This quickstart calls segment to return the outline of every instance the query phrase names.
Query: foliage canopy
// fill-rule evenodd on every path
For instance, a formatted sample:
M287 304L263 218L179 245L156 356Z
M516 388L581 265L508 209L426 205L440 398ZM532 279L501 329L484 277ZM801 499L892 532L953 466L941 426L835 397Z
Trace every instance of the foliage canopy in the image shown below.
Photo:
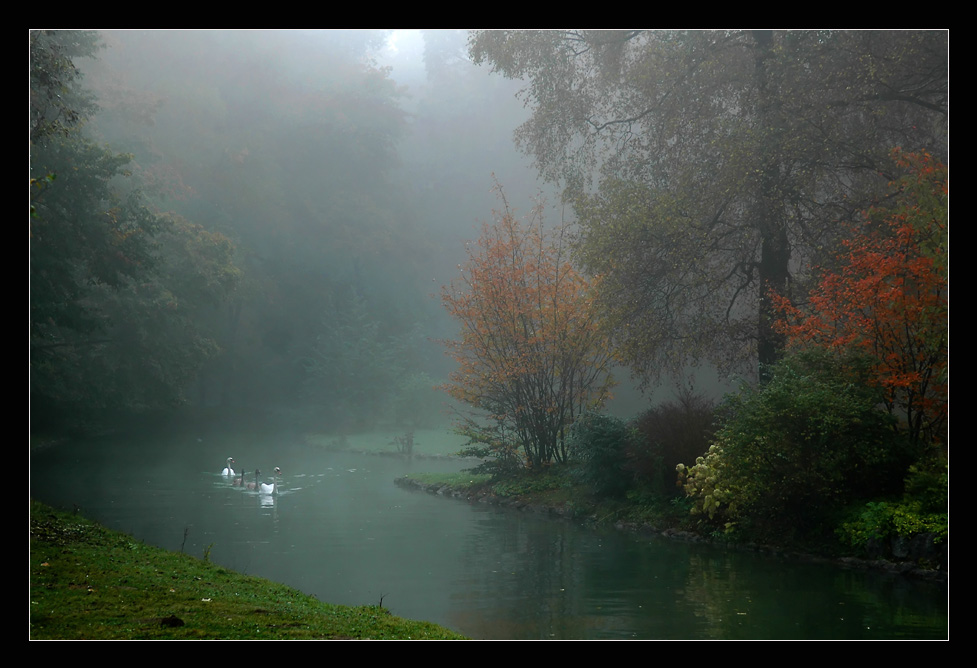
M947 107L947 35L945 31L717 31L563 30L559 31L483 31L474 33L469 44L475 62L486 62L503 75L528 81L523 93L534 116L517 131L517 143L533 156L545 176L565 183L583 228L582 253L586 266L603 277L599 298L615 325L616 340L634 369L648 380L704 356L727 370L759 360L760 366L775 362L784 344L767 290L785 294L807 265L835 243L836 220L849 219L885 188L890 147L927 148L939 156L945 150Z
M117 153L93 141L87 123L96 109L94 96L81 86L75 59L95 56L99 43L94 34L68 31L33 31L31 35L31 93L30 344L32 414L38 420L60 413L108 408L126 410L164 407L178 403L202 362L216 352L216 343L200 325L200 312L219 303L234 286L239 272L233 263L234 248L228 240L178 216L164 215L151 209L130 172L132 155Z

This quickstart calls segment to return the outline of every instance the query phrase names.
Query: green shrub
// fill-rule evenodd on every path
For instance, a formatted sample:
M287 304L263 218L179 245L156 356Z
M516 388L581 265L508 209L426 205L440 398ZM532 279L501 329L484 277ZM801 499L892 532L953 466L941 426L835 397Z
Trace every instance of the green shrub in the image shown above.
M611 416L595 413L587 413L576 421L571 428L568 438L572 460L576 463L579 478L599 496L610 497L622 497L630 485L631 481L626 469L628 447L635 439L634 431L625 421Z
M469 418L455 427L455 432L467 439L460 454L467 457L475 457L483 460L478 465L466 470L472 473L490 475L492 480L496 481L516 474L524 468L524 461L519 452L519 446L502 421L481 424Z
M911 539L925 535L935 545L942 544L948 536L948 516L946 512L926 512L918 501L894 502L868 502L853 521L843 523L837 532L843 543L860 550L871 556L890 556L892 540L896 538Z
M898 502L869 502L860 509L853 520L843 523L837 532L842 542L871 556L892 556L892 547L899 540L919 542L920 537L929 542L929 547L942 545L948 536L948 469L944 460L935 458L910 467L902 500Z
M873 498L899 491L910 458L906 442L895 430L892 418L880 408L878 392L867 383L868 361L858 357L842 357L817 351L791 355L773 368L769 382L760 388L745 387L739 395L728 397L721 410L722 425L707 455L690 468L680 467L687 493L695 499L694 511L728 526L741 522L760 532L811 531L852 500Z
M918 502L926 512L935 513L946 512L948 504L948 462L941 456L929 457L921 462L910 467L905 483L905 500Z

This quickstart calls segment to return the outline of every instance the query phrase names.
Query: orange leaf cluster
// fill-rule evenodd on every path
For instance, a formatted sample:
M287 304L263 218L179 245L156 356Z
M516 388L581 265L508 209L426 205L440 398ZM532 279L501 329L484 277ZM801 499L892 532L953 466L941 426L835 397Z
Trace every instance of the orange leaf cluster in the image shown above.
M803 312L778 295L773 297L786 319L779 324L792 346L816 345L834 349L853 348L873 356L877 384L882 388L887 406L905 417L912 440L942 438L947 416L948 307L947 295L948 281L946 250L947 224L947 169L926 154L895 153L896 162L909 173L895 184L894 206L866 211L866 221L843 246L838 271L826 271L810 296L808 306Z

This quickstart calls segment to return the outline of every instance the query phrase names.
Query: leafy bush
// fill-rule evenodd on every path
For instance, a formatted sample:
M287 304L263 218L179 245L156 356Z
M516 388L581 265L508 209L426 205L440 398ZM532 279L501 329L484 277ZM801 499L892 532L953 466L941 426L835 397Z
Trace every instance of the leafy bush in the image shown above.
M735 489L731 485L733 476L726 473L728 459L721 444L713 443L705 455L696 458L694 465L690 468L681 463L676 466L677 475L688 496L694 500L691 510L692 515L706 515L710 521L727 517L734 519L739 516ZM726 525L727 529L731 528L735 522L730 521Z
M879 393L867 383L868 361L860 357L844 357L819 351L794 354L773 367L770 382L759 388L746 387L739 395L728 398L722 409L723 423L708 454L689 469L679 466L687 493L695 499L694 511L717 521L746 523L756 531L780 533L789 528L805 532L817 526L832 513L856 499L868 499L898 491L910 459L906 442L894 429L893 418L879 408Z
M514 475L524 468L524 461L519 452L519 445L502 420L486 424L480 423L470 417L455 426L455 432L468 439L460 454L467 457L476 457L484 461L466 471L476 474L487 474L495 481Z
M599 496L612 497L621 497L627 491L631 481L626 469L628 445L635 441L635 432L626 422L616 417L595 413L587 413L572 425L568 439L571 457L576 462L579 478Z
M906 556L891 554L900 543L915 542L933 552L933 546L942 545L948 536L948 469L944 460L935 459L911 467L906 482L906 490L901 502L870 502L860 509L853 520L842 524L837 533L843 542L864 552L870 556Z
M948 463L941 455L926 460L909 468L909 474L905 482L905 500L917 501L926 512L946 512L948 504Z
M685 390L679 394L676 400L651 408L636 419L637 436L628 454L628 466L637 482L647 484L655 494L670 496L681 495L681 490L676 484L676 466L681 463L693 461L699 456L705 453L714 434L715 409L712 403L701 395Z
M842 541L867 556L903 559L923 562L930 567L938 566L945 561L945 542L948 535L948 516L946 512L926 512L919 501L904 501L899 503L877 502L868 502L853 521L843 523L836 532Z

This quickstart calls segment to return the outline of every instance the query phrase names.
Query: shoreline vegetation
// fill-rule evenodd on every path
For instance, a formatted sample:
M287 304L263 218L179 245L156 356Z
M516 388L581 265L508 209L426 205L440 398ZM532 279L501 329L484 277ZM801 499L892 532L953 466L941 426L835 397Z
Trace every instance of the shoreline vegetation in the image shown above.
M433 623L404 619L391 615L381 604L355 607L329 604L279 583L238 573L210 562L206 553L200 558L150 546L126 534L107 529L94 521L32 501L30 509L30 640L122 640L259 639L263 640L360 639L465 639L460 635Z
M591 497L564 471L537 475L529 474L493 481L490 475L465 472L454 474L410 474L394 480L397 486L475 503L489 504L521 511L547 515L555 519L578 521L590 526L611 526L619 530L660 536L668 539L722 545L728 548L774 555L784 558L812 562L830 562L848 568L867 569L938 581L947 581L948 574L944 566L935 567L910 558L899 560L863 558L841 550L838 545L796 544L766 544L738 541L716 534L705 535L690 524L689 510L684 504L652 499L608 501Z
M870 555L846 545L833 534L813 540L808 537L784 536L765 539L728 535L700 522L690 511L692 502L683 495L674 496L667 493L635 490L614 499L594 494L572 466L551 465L541 472L513 471L493 479L493 475L465 470L455 474L414 473L394 481L397 485L438 495L548 515L552 517L693 542L708 542L738 549L812 561L826 561L850 568L864 568L941 581L948 579L946 538L936 545L926 530L911 539L892 539L901 542L897 547L877 545L878 554ZM383 456L406 456L395 447L399 432L392 430L381 435L353 435L343 438L307 435L306 442L311 446ZM464 447L464 437L443 428L418 430L410 433L416 445L411 456L422 460L426 458L465 457L475 465L486 460L460 454Z
M700 522L690 511L692 502L685 496L634 490L623 496L611 498L594 494L572 465L551 465L538 474L527 470L508 472L493 479L493 475L466 470L453 474L414 473L394 481L399 486L476 503L490 504L598 526L612 526L620 530L659 535L665 538L722 545L734 549L766 553L794 559L831 562L847 568L869 569L941 581L948 579L946 539L934 546L931 534L924 532L909 540L897 539L899 546L876 546L879 554L869 555L846 545L832 534L812 540L808 537L784 536L765 539L728 535ZM395 445L401 432L391 430L378 435L359 434L341 438L307 434L306 441L310 446L382 456L405 456ZM485 460L463 454L465 438L445 428L409 431L416 444L412 456L418 459L465 458L475 466Z

